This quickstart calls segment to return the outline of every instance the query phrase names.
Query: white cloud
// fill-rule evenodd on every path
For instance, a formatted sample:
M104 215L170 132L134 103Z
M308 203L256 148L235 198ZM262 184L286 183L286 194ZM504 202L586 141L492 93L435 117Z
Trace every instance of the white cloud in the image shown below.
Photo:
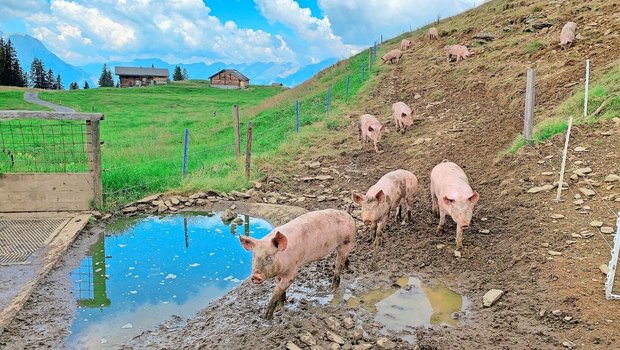
M392 0L388 1L382 0L318 0L319 7L332 21L334 32L341 36L346 42L358 45L369 46L382 35L387 38L397 35L404 31L408 31L411 25L413 29L434 21L439 13L443 18L453 15L483 2L482 0Z
M28 15L34 11L38 11L47 7L48 7L48 1L44 0L2 0L0 6L0 19L12 19L16 17L22 17Z

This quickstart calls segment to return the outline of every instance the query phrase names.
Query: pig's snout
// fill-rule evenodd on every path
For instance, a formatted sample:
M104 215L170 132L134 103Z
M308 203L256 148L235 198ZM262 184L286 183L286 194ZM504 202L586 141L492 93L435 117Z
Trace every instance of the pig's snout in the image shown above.
M251 281L255 284L261 284L265 279L261 274L255 273L251 276Z
M468 230L470 228L469 223L465 224L461 224L462 231L463 230Z
M371 223L371 220L365 220L363 221L365 225L371 225L372 221Z

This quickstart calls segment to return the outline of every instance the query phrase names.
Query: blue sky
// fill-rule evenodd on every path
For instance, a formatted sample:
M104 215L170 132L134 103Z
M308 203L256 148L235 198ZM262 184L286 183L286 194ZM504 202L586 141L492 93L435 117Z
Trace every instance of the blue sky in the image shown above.
M135 58L160 58L171 63L215 62L242 63L270 62L295 67L301 67L330 58L345 58L368 46L382 34L387 38L430 22L439 14L446 17L470 8L481 0L238 0L182 0L166 1L144 0L2 0L0 15L0 30L5 35L13 33L26 33L44 42L47 47L62 59L75 65L114 60L131 60Z

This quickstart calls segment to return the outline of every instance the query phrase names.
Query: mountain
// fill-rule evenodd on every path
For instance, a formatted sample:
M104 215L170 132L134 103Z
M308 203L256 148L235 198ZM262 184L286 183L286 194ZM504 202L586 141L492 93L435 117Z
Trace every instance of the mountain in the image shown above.
M292 74L287 76L281 81L287 86L294 86L298 85L314 76L318 72L328 67L333 65L339 61L335 58L330 58L315 64L310 65L303 67L296 72Z
M45 47L43 43L30 35L18 34L13 34L8 37L12 42L16 50L18 58L23 68L26 72L30 72L30 65L35 57L42 60L46 69L51 68L55 75L60 74L64 86L67 88L71 82L76 81L81 87L87 79L90 85L94 86L96 81L81 69L65 62Z

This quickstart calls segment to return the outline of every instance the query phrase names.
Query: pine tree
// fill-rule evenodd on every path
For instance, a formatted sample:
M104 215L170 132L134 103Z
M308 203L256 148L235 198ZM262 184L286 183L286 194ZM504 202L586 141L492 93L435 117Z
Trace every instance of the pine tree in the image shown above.
M60 74L58 74L56 80L56 89L59 90L63 90L64 88L63 84L62 83Z
M13 86L17 86L24 87L27 81L24 78L23 70L20 64L15 50L10 39L1 47L3 47L2 52L3 60L2 69L0 72L0 84L4 85Z
M35 57L31 65L30 74L30 79L31 83L34 88L46 89L48 85L47 77L43 63L41 60Z
M183 74L180 67L179 66L175 66L174 72L173 75L173 80L175 81L179 81L184 80L183 78Z
M46 89L48 89L55 90L57 87L57 83L53 73L52 69L50 68L47 73L46 78Z
M186 68L183 68L182 72L183 80L189 80L189 78L188 73Z
M84 84L83 89L89 89L89 86L88 81L85 81Z
M104 64L103 67L100 77L98 81L99 87L114 87L114 83L111 71L108 69L106 64Z
M1 80L2 78L2 74L4 71L5 64L6 60L5 49L5 44L4 40L0 35L0 85L7 85Z
M72 82L70 85L70 90L78 90L79 88L78 84L76 83L78 82Z

